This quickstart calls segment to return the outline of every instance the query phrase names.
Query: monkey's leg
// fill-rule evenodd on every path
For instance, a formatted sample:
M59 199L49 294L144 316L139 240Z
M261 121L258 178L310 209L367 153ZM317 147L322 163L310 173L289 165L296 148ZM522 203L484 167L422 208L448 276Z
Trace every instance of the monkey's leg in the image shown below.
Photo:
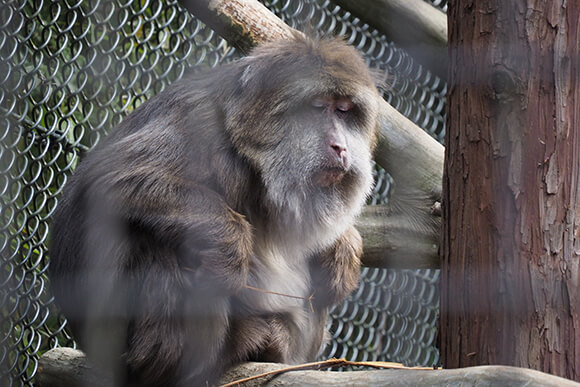
M228 365L249 361L286 363L287 364L296 364L314 360L319 352L324 336L327 313L327 307L313 312L308 308L300 325L297 325L291 313L285 314L275 314L258 316L236 317L232 318L224 359L232 360Z
M311 270L313 281L315 285L313 301L315 305L324 307L330 306L342 301L353 291L357 288L359 280L360 272L361 260L363 249L361 236L355 228L351 225L340 237L332 247L316 256L312 261Z

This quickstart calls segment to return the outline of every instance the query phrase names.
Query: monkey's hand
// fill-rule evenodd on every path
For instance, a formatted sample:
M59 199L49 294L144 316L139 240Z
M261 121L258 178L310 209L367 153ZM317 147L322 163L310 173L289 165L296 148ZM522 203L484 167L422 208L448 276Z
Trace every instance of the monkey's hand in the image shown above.
M352 225L340 237L332 247L318 256L313 263L312 270L313 282L315 285L314 302L316 306L326 307L342 301L353 291L357 288L360 275L361 259L363 251L362 239L358 231Z

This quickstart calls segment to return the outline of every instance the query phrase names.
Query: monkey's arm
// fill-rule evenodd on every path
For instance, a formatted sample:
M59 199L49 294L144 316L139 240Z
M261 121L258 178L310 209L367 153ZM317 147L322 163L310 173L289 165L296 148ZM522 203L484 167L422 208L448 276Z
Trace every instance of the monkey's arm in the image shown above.
M244 217L232 209L219 197L215 194L206 192L202 189L201 195L203 200L195 205L195 209L190 211L188 225L183 246L185 258L180 262L184 269L195 269L193 281L204 281L206 273L217 279L221 286L225 285L228 290L237 291L246 284L250 260L253 253L253 232L252 227ZM198 267L184 267L188 265L198 265Z
M327 307L342 301L353 291L357 288L359 280L361 263L361 258L363 251L362 239L358 231L352 225L343 233L334 245L314 258L311 267L314 291L314 304L321 307Z
M188 182L165 181L155 185L159 186L163 183L163 189L154 190L150 189L142 193L134 193L123 210L125 216L131 228L143 234L145 238L150 238L175 249L177 254L177 265L183 270L194 286L201 286L205 283L219 283L221 288L233 291L240 289L246 282L250 258L253 251L253 232L251 226L242 215L231 209L220 195L204 185Z

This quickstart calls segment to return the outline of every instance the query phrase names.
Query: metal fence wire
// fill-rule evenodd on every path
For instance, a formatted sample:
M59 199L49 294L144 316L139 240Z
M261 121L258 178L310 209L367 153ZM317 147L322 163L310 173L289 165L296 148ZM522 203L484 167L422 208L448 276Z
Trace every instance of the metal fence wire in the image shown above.
M66 322L53 303L46 274L49 261L47 244L51 216L58 204L59 195L83 153L91 149L112 128L141 103L190 71L233 60L240 55L214 32L186 11L174 0L150 0L92 1L3 0L0 9L0 305L0 385L5 386L32 386L41 353L57 346L76 346L66 329ZM432 365L438 363L439 355L435 345L439 272L435 270L404 271L366 268L362 272L361 286L344 304L335 307L328 323L333 338L322 357L344 357L354 360L385 360L402 362L409 365ZM297 28L305 27L348 37L349 42L363 52L371 66L386 70L392 87L385 91L385 98L396 108L439 140L444 134L445 82L426 71L378 32L350 13L328 0L274 0L263 2L284 21ZM372 202L384 201L391 181L384 171L377 170L377 186ZM446 1L432 0L433 4L445 9Z

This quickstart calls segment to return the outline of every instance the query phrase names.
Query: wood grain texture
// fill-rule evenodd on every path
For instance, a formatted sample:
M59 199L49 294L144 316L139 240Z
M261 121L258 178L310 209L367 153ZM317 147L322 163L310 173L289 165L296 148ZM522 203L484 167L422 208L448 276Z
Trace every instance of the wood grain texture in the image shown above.
M487 364L504 364L532 368L580 381L580 73L579 24L580 2L517 1L505 2L476 0L467 2L449 2L450 32L450 76L443 207L441 341L444 366L448 368Z

